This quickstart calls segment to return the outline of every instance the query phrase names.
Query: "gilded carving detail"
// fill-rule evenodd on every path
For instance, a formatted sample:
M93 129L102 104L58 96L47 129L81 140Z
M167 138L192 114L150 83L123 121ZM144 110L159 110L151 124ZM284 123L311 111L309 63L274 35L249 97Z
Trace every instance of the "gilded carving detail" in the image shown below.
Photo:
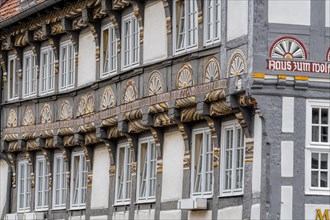
M182 108L194 106L198 103L197 102L195 96L191 96L189 97L178 99L175 101L175 108Z
M18 145L18 141L13 141L9 143L8 150L10 152L16 152L20 150Z
M218 90L214 90L210 92L206 93L204 100L206 102L211 102L218 101L218 100L226 98L225 91L224 89L216 89Z
M65 120L72 119L73 115L72 108L69 102L70 101L64 100L61 105L60 112L60 118L61 120Z
M227 104L225 101L217 101L219 102L215 102L211 103L210 110L210 115L213 116L219 116L228 114L232 112L232 110Z
M159 103L158 103L150 106L149 109L149 113L157 114L158 113L162 113L166 111L168 111L168 107L167 103L163 102Z
M170 120L169 116L167 115L169 114L163 113L159 114L157 114L155 118L154 125L156 127L161 127L174 124L174 122Z
M50 123L52 122L52 113L50 107L51 106L47 103L45 104L44 104L41 110L40 115L40 120L41 124Z
M134 120L136 121L132 121L128 122L128 132L131 133L139 133L148 129L148 128L143 125L141 121L142 120Z
M154 71L151 75L148 82L148 94L149 96L156 95L163 93L163 87L162 78L159 72L158 71Z
M93 94L89 93L88 94L81 96L79 99L77 113L77 117L88 114L93 113L95 108L95 103Z
M238 97L237 100L238 104L241 106L250 106L256 104L256 100L252 98L250 98L244 95L242 95Z
M117 117L114 117L110 118L102 120L101 125L101 127L109 127L117 125L118 121L118 118Z
M188 122L200 120L202 119L202 116L198 114L197 113L196 108L186 108L181 110L181 122Z
M114 107L115 105L115 96L113 91L111 87L109 86L105 88L102 95L100 110L103 110Z
M124 89L123 96L123 102L125 103L129 103L134 101L138 98L137 89L135 85L135 82L132 80L128 80L126 84Z
M130 121L133 121L131 120L142 118L142 111L140 109L137 109L133 110L129 112L127 112L124 114L126 119Z
M229 77L230 76L236 76L247 73L247 65L245 56L242 50L238 49L236 49L231 56L229 60L227 73Z
M193 86L194 82L193 81L193 71L190 65L186 64L185 63L181 69L180 69L178 73L176 85L177 89L185 89L185 88Z
M218 80L220 80L220 66L216 58L212 57L208 62L205 68L204 75L204 83L209 83Z
M7 121L7 127L17 127L17 114L15 110L13 109L12 108L9 112L9 115Z
M27 106L24 113L23 121L22 125L27 126L27 125L31 125L35 124L35 117L32 110L30 106Z

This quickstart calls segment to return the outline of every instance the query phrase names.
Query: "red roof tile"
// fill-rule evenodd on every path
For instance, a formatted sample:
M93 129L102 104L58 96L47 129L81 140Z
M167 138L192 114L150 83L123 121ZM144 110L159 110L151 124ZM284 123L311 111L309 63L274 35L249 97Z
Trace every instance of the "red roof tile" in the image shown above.
M26 0L29 1L27 5L23 8L20 6L21 2L21 0L8 0L1 6L0 11L0 22L4 20L6 20L18 14L35 5L45 1L46 0L36 0L32 1Z

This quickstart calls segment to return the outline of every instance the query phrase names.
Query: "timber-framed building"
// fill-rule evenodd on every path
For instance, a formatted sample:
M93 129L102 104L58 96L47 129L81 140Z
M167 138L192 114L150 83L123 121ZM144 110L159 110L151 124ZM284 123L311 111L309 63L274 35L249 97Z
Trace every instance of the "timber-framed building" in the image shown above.
M0 182L0 218L9 220L38 219L232 219L329 219L330 213L330 100L330 0L313 1L217 0L1 0L0 8L1 121ZM296 8L294 13L288 13L291 8Z

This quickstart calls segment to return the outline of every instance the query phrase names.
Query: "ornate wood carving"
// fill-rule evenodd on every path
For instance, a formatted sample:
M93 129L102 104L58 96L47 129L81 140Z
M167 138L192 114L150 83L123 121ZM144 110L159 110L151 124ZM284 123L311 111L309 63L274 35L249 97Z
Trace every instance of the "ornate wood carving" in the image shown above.
M163 85L162 78L159 72L157 71L153 71L149 79L148 84L148 94L149 96L156 95L163 93L164 89L163 90Z
M78 102L77 117L84 115L90 114L94 112L95 108L95 102L94 97L92 93L88 93L80 97Z
M109 86L107 86L103 91L102 97L101 99L101 103L100 110L103 110L114 107L116 103L115 96L113 91L111 87Z
M214 57L213 57L209 59L206 65L204 72L204 83L209 83L218 80L220 80L220 66L216 58Z
M229 60L227 73L229 78L231 76L236 76L247 73L247 65L245 56L243 51L239 49L236 49L232 54Z
M47 103L45 104L44 104L40 112L40 122L41 124L50 123L52 122L52 112L49 104Z
M11 168L12 174L12 180L11 184L13 188L16 188L16 156L13 154L8 153L7 155L9 163Z
M31 125L35 124L35 117L32 110L30 106L27 106L24 113L23 121L22 125L27 126L27 125Z
M60 118L61 120L65 120L72 119L73 115L72 107L71 106L69 101L68 100L64 100L61 105L60 112Z
M129 103L135 101L137 98L138 100L138 95L136 86L134 81L132 80L128 80L126 83L123 93L123 103Z
M15 110L13 109L12 108L9 112L9 114L7 120L7 127L17 127L17 114Z
M188 64L184 64L182 68L180 68L178 74L176 84L177 89L184 89L188 87L190 87L194 85L193 74L193 72L191 66Z
M211 103L210 110L210 116L219 116L229 114L233 111L232 110L227 104L225 101L217 101L219 102L215 102Z

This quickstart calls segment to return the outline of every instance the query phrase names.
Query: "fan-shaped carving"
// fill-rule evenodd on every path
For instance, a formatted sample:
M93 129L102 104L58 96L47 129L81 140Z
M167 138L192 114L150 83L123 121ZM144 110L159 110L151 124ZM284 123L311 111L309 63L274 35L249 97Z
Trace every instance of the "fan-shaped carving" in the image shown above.
M220 67L218 62L216 58L212 57L214 58L209 59L209 60L205 68L204 77L204 83L208 83L213 81L220 80Z
M52 113L50 107L50 106L47 102L42 108L40 114L40 120L41 124L47 123L51 123L52 121Z
M124 103L128 103L134 101L138 98L137 91L135 84L133 80L130 80L126 83L123 95L123 101Z
M80 116L84 114L86 105L86 99L84 95L80 97L78 102L77 115L78 116Z
M60 114L61 121L62 120L72 119L73 115L72 108L68 100L64 100L61 105Z
M32 110L30 106L27 106L24 113L23 122L22 124L25 126L27 125L31 125L35 124L35 117Z
M104 110L115 106L115 96L113 91L111 87L109 86L105 88L102 95L100 110Z
M291 37L283 37L274 42L274 43L271 48L270 52L270 56L274 58L298 59L307 59L307 52L304 46L298 39Z
M17 127L17 114L15 110L13 109L12 108L9 112L9 115L7 121L7 127Z
M188 65L186 64L179 70L176 84L178 89L183 89L188 87L193 86L193 73L192 68Z
M330 61L330 46L327 52L326 60L329 61Z
M157 95L163 93L163 87L162 78L159 72L158 71L154 71L151 75L149 79L148 86L148 94L149 96L153 95Z
M238 49L236 49L231 56L230 60L229 58L228 71L228 75L231 76L237 76L243 74L244 74L247 72L247 68L246 59L244 54L242 50Z
M86 106L84 115L85 114L89 114L93 112L94 112L95 107L95 103L93 94L90 93L86 95Z

